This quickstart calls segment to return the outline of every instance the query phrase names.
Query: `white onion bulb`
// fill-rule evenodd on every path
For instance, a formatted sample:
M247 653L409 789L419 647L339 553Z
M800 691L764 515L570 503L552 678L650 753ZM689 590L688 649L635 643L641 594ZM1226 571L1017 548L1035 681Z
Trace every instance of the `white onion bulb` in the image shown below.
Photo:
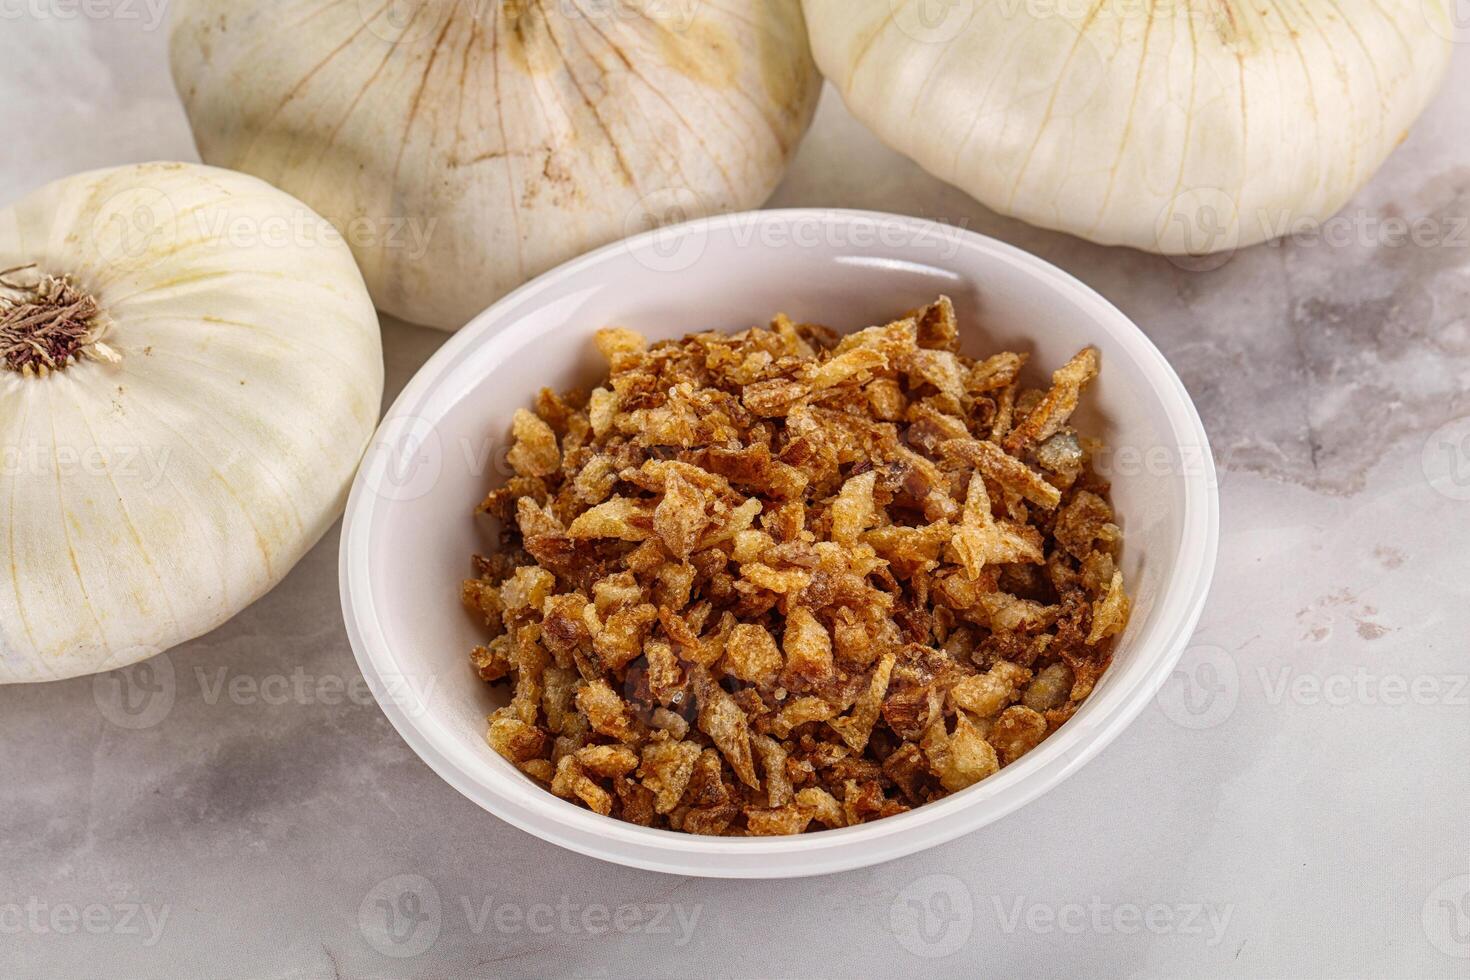
M384 380L378 320L349 250L328 223L291 197L252 177L190 164L150 164L89 173L58 181L0 212L0 557L0 683L55 679L124 666L216 628L278 583L335 520L378 416Z
M452 330L521 282L582 252L670 219L759 206L774 189L810 121L820 87L798 0L745 0L722 4L685 0L175 0L170 58L203 160L257 175L293 194L333 221L350 241L379 309L414 322Z
M1264 5L1212 0L803 0L817 61L854 113L885 142L1000 213L1090 239L1168 254L1207 254L1278 237L1302 221L1324 221L1342 207L1397 146L1439 85L1449 63L1453 32L1445 0L1381 0L1375 3L1316 0Z

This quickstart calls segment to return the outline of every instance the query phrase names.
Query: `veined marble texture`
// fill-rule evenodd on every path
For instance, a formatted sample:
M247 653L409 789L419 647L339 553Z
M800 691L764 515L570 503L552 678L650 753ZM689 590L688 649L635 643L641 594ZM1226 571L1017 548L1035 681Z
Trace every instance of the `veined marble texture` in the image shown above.
M774 206L841 206L920 214L1001 237L1067 268L1134 317L1176 367L1197 403L1221 463L1223 541L1212 597L1178 674L1130 729L1067 783L1003 821L938 849L861 872L775 883L681 879L617 868L561 851L501 823L456 794L407 749L366 693L341 627L334 533L272 594L215 633L152 661L140 713L121 712L117 677L0 689L0 975L19 977L343 978L606 976L1466 976L1470 963L1470 395L1470 52L1461 51L1439 99L1350 208L1325 226L1200 264L1099 247L996 217L882 146L851 118L831 91ZM66 172L137 160L195 156L168 74L159 0L136 0L133 17L60 16L65 4L13 5L23 16L0 19L0 198L8 200ZM387 323L390 398L445 335Z

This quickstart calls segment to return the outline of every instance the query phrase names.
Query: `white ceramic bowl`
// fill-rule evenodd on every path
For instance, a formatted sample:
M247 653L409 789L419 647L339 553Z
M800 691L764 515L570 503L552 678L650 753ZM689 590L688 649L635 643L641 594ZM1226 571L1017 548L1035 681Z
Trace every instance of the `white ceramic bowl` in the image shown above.
M1207 437L1183 385L1146 335L1100 296L1043 260L978 235L915 218L837 210L786 210L720 216L645 234L589 254L542 276L484 312L447 343L408 385L390 412L353 489L342 532L341 587L346 623L361 669L391 721L414 750L451 785L493 814L543 839L600 859L663 872L720 877L797 877L871 865L942 843L1001 818L1061 782L1120 733L1163 684L1196 625L1215 563L1219 505ZM717 838L638 827L590 812L551 795L497 756L485 743L485 716L506 698L474 678L466 654L483 637L458 605L458 590L472 552L493 547L471 511L497 479L510 417L542 388L596 382L600 365L589 338L602 325L626 325L657 339L708 329L727 331L765 322L777 311L847 330L885 321L942 293L954 299L969 354L1007 349L1031 352L1036 384L1085 344L1100 348L1101 376L1085 395L1078 426L1103 438L1114 451L1106 462L1126 539L1122 565L1134 598L1134 612L1108 673L1072 720L1025 758L969 789L902 815L850 828L777 838Z

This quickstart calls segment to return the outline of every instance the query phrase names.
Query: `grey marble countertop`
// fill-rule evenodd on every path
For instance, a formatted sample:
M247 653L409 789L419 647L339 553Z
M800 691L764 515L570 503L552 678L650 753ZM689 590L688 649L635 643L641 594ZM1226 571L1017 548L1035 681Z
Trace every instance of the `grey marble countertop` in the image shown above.
M0 975L15 977L147 976L181 978L651 976L1470 976L1470 209L1470 53L1461 52L1439 101L1341 218L1336 244L1308 237L1240 252L1221 268L1195 273L1135 252L1104 249L997 218L875 142L829 93L775 205L836 205L921 214L998 235L1069 269L1128 312L1168 355L1198 403L1220 460L1224 531L1215 589L1178 675L1129 730L1070 781L1005 820L946 846L865 871L781 883L683 879L623 869L561 851L490 817L442 782L403 743L359 684L338 611L335 531L273 593L218 632L165 655L173 686L143 726L115 711L115 677L0 689ZM156 2L136 2L134 17L35 16L7 19L0 29L0 200L84 167L195 154L167 72ZM385 323L390 391L401 386L444 335ZM1438 235L1428 248L1382 234L1386 217L1428 221ZM413 929L402 943L385 933L388 909Z

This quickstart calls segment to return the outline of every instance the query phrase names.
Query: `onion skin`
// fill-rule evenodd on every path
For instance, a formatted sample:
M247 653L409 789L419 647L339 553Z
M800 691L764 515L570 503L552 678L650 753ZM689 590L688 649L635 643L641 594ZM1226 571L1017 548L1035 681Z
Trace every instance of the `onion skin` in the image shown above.
M50 184L0 212L0 271L23 266L66 280L95 300L105 322L105 357L78 357L43 376L0 368L0 528L0 684L58 679L127 666L214 629L276 585L335 522L376 423L384 385L379 322L352 256L328 223L299 202L253 177L192 164L145 164L83 174Z
M817 62L853 112L886 143L999 213L1101 243L1175 255L1206 255L1279 237L1299 222L1330 218L1366 183L1421 113L1445 76L1454 44L1442 0L1388 0L1375 4L1343 4L1321 0L1262 8L1229 0L1091 0L1040 4L963 2L938 6L922 0L803 0Z
M453 331L509 290L559 263L657 223L758 206L773 192L811 120L822 82L810 54L799 0L748 0L730 10L703 3L429 0L385 4L337 0L180 0L174 4L170 63L202 157L210 163L254 174L295 195L333 221L349 240L378 308L409 321Z

